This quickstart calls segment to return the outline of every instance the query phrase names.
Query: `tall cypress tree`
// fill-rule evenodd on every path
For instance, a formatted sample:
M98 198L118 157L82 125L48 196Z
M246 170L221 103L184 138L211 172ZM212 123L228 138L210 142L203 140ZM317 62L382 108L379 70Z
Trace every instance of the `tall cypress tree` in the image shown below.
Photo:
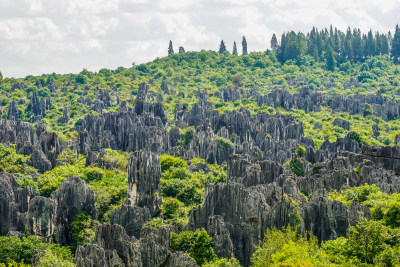
M371 28L369 32L368 31L367 41L367 45L368 57L371 57L375 55L376 46L372 31Z
M225 44L223 40L222 39L220 45L219 50L219 54L221 54L225 52L226 50L227 52Z
M391 54L391 55L396 63L397 62L400 56L400 30L399 25L396 25L395 33L394 33L392 41Z
M271 49L274 51L276 51L278 47L278 41L276 36L274 32L273 34L270 42L271 46Z
M335 71L336 63L336 61L333 49L332 50L331 46L328 46L328 48L326 58L327 69L331 71Z
M388 37L384 34L382 34L381 37L381 54L384 55L389 55L389 44Z
M361 33L360 29L353 29L353 34L352 45L354 58L357 60L361 60L363 56L362 41Z
M238 55L236 42L234 40L233 47L232 55Z
M245 36L243 36L242 43L242 55L246 55L248 54L247 47L247 42Z
M174 54L173 45L172 46L172 42L170 39L168 50L168 55Z

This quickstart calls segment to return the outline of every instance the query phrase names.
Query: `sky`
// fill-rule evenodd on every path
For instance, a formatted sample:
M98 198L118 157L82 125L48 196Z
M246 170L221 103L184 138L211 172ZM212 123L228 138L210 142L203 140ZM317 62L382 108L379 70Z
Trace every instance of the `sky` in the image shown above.
M97 71L102 68L114 69L120 66L129 67L134 63L138 64L147 62L167 55L168 42L172 40L176 53L181 45L186 51L217 50L222 38L228 49L232 49L233 42L237 41L239 53L242 36L246 36L249 51L264 51L269 48L272 34L276 33L278 37L284 32L290 30L307 32L314 26L320 29L332 25L344 31L348 26L360 28L364 32L370 30L384 32L393 32L396 24L400 22L400 0L219 0L0 0L0 70L4 77L24 77L28 75L40 75L44 73L77 73L85 68L92 71Z

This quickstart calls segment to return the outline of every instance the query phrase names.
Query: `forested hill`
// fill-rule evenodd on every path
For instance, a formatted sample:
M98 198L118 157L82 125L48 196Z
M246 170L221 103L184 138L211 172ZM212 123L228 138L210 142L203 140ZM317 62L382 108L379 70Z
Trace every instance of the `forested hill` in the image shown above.
M394 34L362 33L357 29L341 32L336 29L313 30L307 33L286 32L279 39L274 35L271 41L272 51L249 52L245 36L229 53L223 40L218 51L186 52L182 46L175 53L173 43L169 44L167 57L127 68L102 69L97 73L85 69L77 74L30 76L21 79L0 77L0 262L12 266L21 262L41 266L209 266L279 266L291 264L298 266L352 265L393 266L400 263L400 145L400 67L397 63L400 53L400 30L397 26Z

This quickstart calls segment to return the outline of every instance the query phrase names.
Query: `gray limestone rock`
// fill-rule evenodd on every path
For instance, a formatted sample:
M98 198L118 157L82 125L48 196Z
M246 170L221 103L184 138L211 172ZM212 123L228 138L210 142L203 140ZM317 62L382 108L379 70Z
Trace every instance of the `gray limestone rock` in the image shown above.
M350 122L347 121L339 118L336 118L333 123L333 126L337 126L342 128L348 131L350 130Z
M62 182L59 190L56 191L51 194L51 198L57 203L57 221L56 219L57 228L55 234L55 241L60 244L67 245L71 243L70 225L75 215L82 211L85 211L87 215L96 220L95 196L94 192L87 186L85 182L77 177L70 177Z
M129 236L134 236L139 239L140 237L140 231L145 223L151 220L151 215L149 209L146 207L130 206L125 203L119 208L114 210L111 215L111 224L118 224L123 226Z
M9 105L7 118L8 120L17 121L19 120L19 112L16 105L15 101L12 101Z
M169 267L197 267L196 261L185 253L180 251L174 253L170 253L168 258L166 266Z
M70 111L69 107L65 107L63 111L63 113L62 118L61 116L58 120L59 123L68 123L70 120Z
M161 210L161 191L160 186L161 170L159 157L152 152L141 150L142 151L137 151L132 154L129 160L128 171L128 180L127 205L133 206L144 207L148 208L152 217L159 215Z

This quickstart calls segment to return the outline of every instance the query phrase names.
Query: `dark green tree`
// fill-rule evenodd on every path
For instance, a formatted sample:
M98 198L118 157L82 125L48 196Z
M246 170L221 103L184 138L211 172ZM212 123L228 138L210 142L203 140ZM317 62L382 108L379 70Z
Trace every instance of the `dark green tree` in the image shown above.
M221 54L225 52L226 50L227 52L225 44L223 40L222 39L220 45L219 50L219 54Z
M179 53L185 53L185 51L184 47L180 46L179 49Z
M171 40L170 39L168 50L168 55L174 54L173 45Z
M0 84L2 82L3 78L2 72L0 70Z
M384 54L389 55L389 42L388 37L384 34L382 34L381 37L381 51L380 51L382 55Z
M336 63L336 61L333 49L329 46L328 49L326 56L326 59L327 69L331 71L335 71Z
M353 53L355 61L356 60L362 60L363 56L363 49L361 33L360 29L353 29L352 46L354 53Z
M399 25L396 25L395 33L394 33L392 41L391 52L391 57L395 60L393 61L397 62L400 56L400 30Z
M344 48L344 54L347 59L352 60L353 58L352 38L352 35L350 27L348 27L346 34Z
M274 51L276 51L279 45L278 42L277 38L275 34L275 32L272 36L270 43L271 45L271 49Z
M368 33L367 40L367 45L366 43L368 53L367 54L368 57L372 57L372 56L376 55L376 51L375 53L376 47L376 43L371 29Z
M247 46L247 42L245 36L243 36L242 43L242 55L247 55L248 53Z
M233 47L232 55L238 55L236 42L234 42Z

